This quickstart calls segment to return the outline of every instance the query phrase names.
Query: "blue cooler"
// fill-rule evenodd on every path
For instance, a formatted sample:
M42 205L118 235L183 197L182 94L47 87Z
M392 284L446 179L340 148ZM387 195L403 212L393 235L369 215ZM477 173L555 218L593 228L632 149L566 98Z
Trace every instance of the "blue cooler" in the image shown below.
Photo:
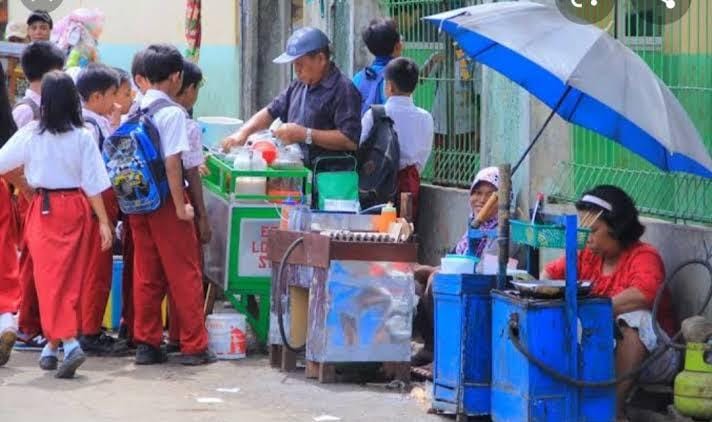
M490 414L491 346L491 300L490 291L496 286L496 276L484 275L459 275L437 274L434 279L433 291L434 297L434 332L435 336L433 373L434 379L434 388L433 409L465 416L481 416Z

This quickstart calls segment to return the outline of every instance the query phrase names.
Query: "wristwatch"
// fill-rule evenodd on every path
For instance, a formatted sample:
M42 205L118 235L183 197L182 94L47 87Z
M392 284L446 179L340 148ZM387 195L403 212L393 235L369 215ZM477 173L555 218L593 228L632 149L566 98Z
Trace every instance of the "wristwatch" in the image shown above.
M305 143L308 145L312 145L313 141L312 133L312 129L311 128L307 128L306 132L306 136Z

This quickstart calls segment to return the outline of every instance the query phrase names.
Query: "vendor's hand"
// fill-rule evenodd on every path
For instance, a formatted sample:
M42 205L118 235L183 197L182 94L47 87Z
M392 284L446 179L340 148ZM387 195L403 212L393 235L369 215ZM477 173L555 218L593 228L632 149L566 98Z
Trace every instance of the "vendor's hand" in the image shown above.
M274 136L283 141L287 145L304 142L307 136L307 128L297 124L291 123L287 123L282 125L274 131Z
M194 208L189 204L185 204L183 208L177 208L177 216L179 220L186 221L193 221L195 217Z
M225 139L220 143L222 148L225 152L229 152L233 148L242 146L246 143L248 136L241 131L238 131Z
M205 177L210 175L211 173L209 168L204 164L203 164L198 167L198 171L201 177Z
M207 216L203 215L197 218L198 233L201 244L207 244L211 241L212 233L211 228L208 222Z

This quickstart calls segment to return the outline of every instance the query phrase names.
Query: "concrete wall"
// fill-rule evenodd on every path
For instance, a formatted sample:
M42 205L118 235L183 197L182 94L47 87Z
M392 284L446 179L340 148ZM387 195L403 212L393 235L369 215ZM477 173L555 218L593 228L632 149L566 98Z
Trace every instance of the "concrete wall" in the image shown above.
M100 40L100 57L103 62L129 70L134 53L151 43L164 42L173 44L183 51L186 46L184 33L185 17L185 0L157 1L127 0L64 0L61 6L51 14L55 22L78 7L96 8L102 11L106 17L104 32ZM234 0L210 0L203 2L203 45L201 51L200 65L206 77L207 82L201 93L196 110L197 115L218 115L237 116L240 98L239 89L240 60L239 53L239 2ZM29 13L20 0L9 0L9 19L24 21Z

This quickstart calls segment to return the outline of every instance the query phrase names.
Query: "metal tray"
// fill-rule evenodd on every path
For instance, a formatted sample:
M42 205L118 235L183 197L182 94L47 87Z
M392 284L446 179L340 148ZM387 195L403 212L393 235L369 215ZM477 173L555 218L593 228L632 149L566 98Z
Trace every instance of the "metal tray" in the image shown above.
M565 280L536 280L532 281L511 281L511 284L524 296L530 296L540 298L548 298L563 297L565 293ZM578 295L587 295L591 289L591 281L580 281L578 287Z

